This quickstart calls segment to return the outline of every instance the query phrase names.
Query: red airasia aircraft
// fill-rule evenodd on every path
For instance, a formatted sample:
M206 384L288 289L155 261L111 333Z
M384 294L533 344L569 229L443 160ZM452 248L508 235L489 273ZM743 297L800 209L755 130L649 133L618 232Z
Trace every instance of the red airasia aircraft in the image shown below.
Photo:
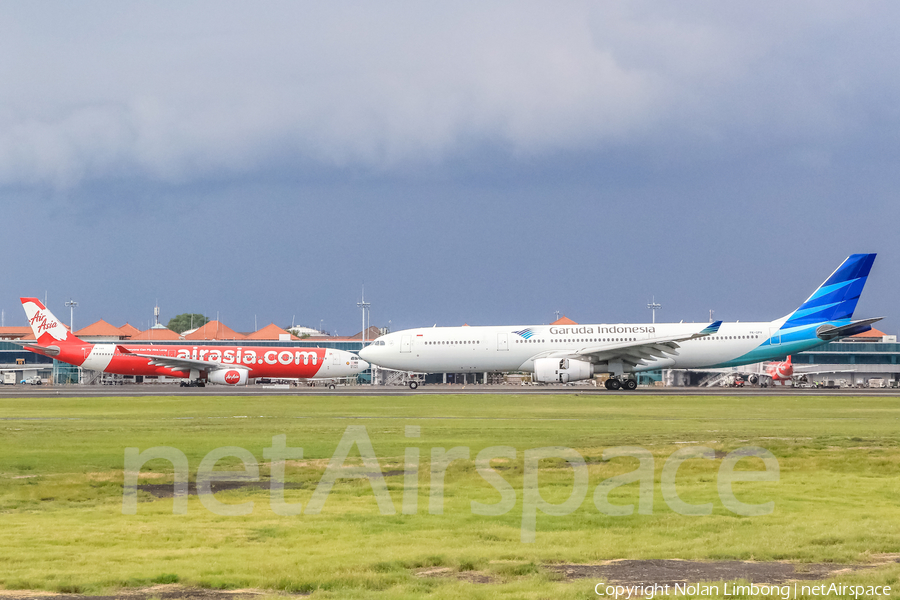
M793 375L793 368L791 355L788 355L786 361L773 363L766 366L766 373L771 377L773 381L791 382Z
M767 377L771 379L772 385L776 382L780 381L784 386L793 382L793 368L791 355L788 355L786 361L769 363L764 366L764 373L751 373L748 377L748 381L753 384L759 382L764 386L769 384L763 379Z
M162 376L185 378L201 386L208 382L233 386L246 385L251 378L326 379L355 376L369 368L369 364L352 353L335 349L276 346L200 345L192 346L153 344L90 343L82 340L66 329L38 298L20 298L36 339L36 344L24 344L25 349L71 364L93 370L125 375Z

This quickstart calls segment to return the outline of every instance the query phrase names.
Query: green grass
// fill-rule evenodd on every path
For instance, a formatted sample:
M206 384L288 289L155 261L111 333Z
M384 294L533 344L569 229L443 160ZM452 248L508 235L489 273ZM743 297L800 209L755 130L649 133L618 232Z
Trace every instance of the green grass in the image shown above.
M87 593L173 582L216 588L254 587L338 598L411 598L437 594L449 598L592 598L594 581L564 582L541 566L550 563L587 563L614 558L663 558L870 562L874 555L900 551L900 398L770 397L593 396L572 394L555 396L251 397L178 397L0 400L0 587ZM303 459L288 463L286 481L303 485L285 490L286 500L306 505L348 426L364 426L383 470L399 473L385 478L397 514L381 515L368 480L338 479L319 515L279 516L272 511L267 488L219 492L215 498L227 503L254 502L252 514L235 517L217 516L191 496L186 515L172 514L173 501L140 492L137 515L122 515L123 449L171 446L188 456L192 481L203 456L222 445L246 448L259 461L262 480L269 478L269 465L262 455L274 435L286 434L288 447L303 447ZM678 492L686 502L714 504L710 516L690 517L673 512L661 497L660 474L666 459L677 449L697 445L713 448L719 456L746 445L762 446L778 457L780 481L735 483L736 496L746 503L776 502L772 515L744 518L725 509L716 488L720 460L688 460L678 472ZM588 462L589 490L577 511L565 516L537 515L535 543L521 543L523 455L527 449L559 445L577 450ZM652 452L655 464L653 514L607 517L594 506L593 493L600 481L635 468L635 459L600 460L604 450L617 446L639 446ZM492 464L516 492L515 508L502 516L473 515L470 502L496 503L501 495L475 471L474 456L489 445L515 447L517 460ZM469 447L471 459L453 462L446 472L443 515L429 514L431 449ZM547 501L562 502L571 494L573 475L564 460L541 461L540 492ZM404 450L420 448L417 513L402 515ZM159 459L143 466L141 483L172 483L172 465ZM896 582L900 567L890 567L845 576L846 581ZM614 504L637 504L638 484L618 487L609 497ZM449 576L422 578L416 570L447 567ZM472 572L490 577L494 584L469 583L464 577ZM238 470L241 464L236 459L220 461L219 469ZM405 438L406 425L421 426L420 438ZM740 469L759 469L761 462L747 458ZM347 463L361 464L355 446Z

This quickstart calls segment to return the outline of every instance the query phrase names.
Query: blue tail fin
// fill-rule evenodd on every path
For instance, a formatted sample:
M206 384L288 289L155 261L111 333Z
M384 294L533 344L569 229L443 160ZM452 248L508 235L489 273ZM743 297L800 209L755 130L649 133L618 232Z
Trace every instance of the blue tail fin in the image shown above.
M816 291L797 309L789 316L782 329L851 318L875 258L877 254L855 254L848 257Z

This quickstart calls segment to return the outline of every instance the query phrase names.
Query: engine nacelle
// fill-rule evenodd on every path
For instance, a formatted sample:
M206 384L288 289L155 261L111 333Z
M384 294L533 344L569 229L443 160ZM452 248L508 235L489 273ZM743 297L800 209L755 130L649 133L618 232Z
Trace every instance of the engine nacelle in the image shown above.
M208 373L208 382L213 383L234 386L242 386L247 384L249 371L247 369L231 368L226 368L222 369L217 369L213 370Z
M572 381L582 380L591 378L595 372L592 364L588 362L580 360L561 358L541 358L534 361L534 377L538 382L549 383L566 383Z
M759 381L759 376L756 374L751 374L747 377L747 381L752 384L757 384Z

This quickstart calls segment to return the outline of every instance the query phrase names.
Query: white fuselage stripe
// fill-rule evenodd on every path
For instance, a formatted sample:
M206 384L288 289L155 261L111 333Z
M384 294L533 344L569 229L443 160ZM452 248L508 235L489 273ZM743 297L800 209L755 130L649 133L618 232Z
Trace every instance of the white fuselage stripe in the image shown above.
M113 357L115 350L115 345L111 344L95 344L92 348L90 353L82 365L82 367L90 370L101 371L106 371Z

